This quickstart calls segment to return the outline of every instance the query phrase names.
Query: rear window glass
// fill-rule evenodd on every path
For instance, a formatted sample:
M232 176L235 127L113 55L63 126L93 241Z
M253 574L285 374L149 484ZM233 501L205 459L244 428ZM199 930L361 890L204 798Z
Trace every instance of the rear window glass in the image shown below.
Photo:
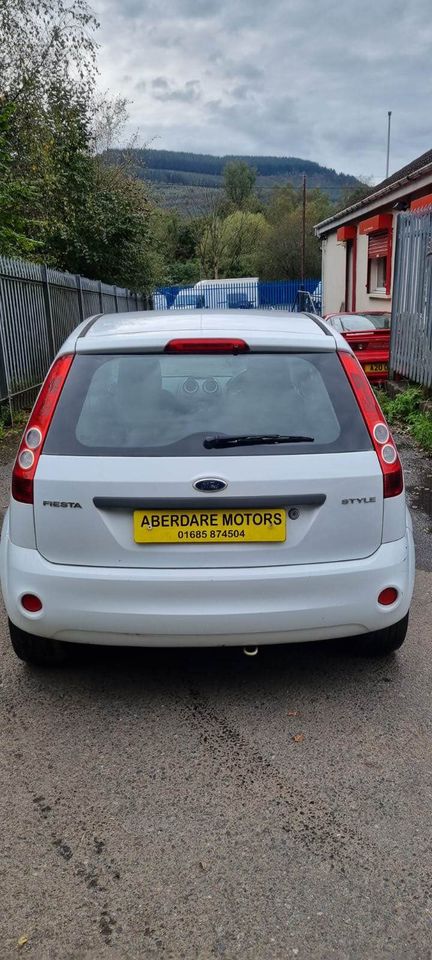
M363 332L369 330L377 330L390 329L390 314L365 314L359 315L336 315L330 318L330 323L341 332Z
M215 457L328 453L370 449L370 440L349 384L336 354L249 353L236 355L76 355L44 446L44 454L90 456L200 456ZM247 434L281 434L313 437L313 442L228 448L206 449L202 444L207 437Z

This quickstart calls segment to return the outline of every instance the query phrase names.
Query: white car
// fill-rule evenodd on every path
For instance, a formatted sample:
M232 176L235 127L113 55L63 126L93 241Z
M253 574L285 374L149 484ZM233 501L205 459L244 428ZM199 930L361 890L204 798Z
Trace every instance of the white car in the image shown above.
M61 662L75 643L163 647L240 645L252 652L262 644L345 638L347 649L385 655L403 644L414 581L414 548L400 461L391 435L368 382L347 342L318 317L270 311L132 313L100 316L83 323L64 344L47 377L25 431L13 472L12 496L1 539L1 577L13 648L20 659L39 665Z

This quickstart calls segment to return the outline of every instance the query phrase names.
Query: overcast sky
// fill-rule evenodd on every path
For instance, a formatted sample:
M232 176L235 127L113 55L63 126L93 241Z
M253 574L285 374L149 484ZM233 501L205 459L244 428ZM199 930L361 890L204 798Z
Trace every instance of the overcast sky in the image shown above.
M432 31L431 0L158 0L93 0L92 5L100 21L100 86L131 99L131 129L138 129L141 143L158 148L215 153L288 155L311 159L344 172L373 177L373 183L385 177L387 110L393 110L392 127L391 173L432 146Z

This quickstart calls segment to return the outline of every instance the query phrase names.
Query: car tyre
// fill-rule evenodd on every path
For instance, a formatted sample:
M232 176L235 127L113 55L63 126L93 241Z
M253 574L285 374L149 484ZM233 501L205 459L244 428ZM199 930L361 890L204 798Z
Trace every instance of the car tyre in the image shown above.
M59 667L66 663L70 658L70 652L66 644L59 641L30 634L22 630L9 620L9 630L12 647L16 655L19 659L32 666L41 667Z
M409 615L408 612L403 619L392 625L384 629L372 632L357 639L356 650L360 655L371 656L386 656L391 654L401 647L404 642L408 627Z

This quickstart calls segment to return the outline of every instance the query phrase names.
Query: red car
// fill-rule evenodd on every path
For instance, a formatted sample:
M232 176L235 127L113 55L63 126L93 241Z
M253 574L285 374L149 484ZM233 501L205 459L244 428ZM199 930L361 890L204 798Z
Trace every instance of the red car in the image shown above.
M390 329L391 313L378 311L366 312L343 312L326 315L325 320L344 336L356 354L369 380L373 382L378 382L388 379L389 354L390 350Z

